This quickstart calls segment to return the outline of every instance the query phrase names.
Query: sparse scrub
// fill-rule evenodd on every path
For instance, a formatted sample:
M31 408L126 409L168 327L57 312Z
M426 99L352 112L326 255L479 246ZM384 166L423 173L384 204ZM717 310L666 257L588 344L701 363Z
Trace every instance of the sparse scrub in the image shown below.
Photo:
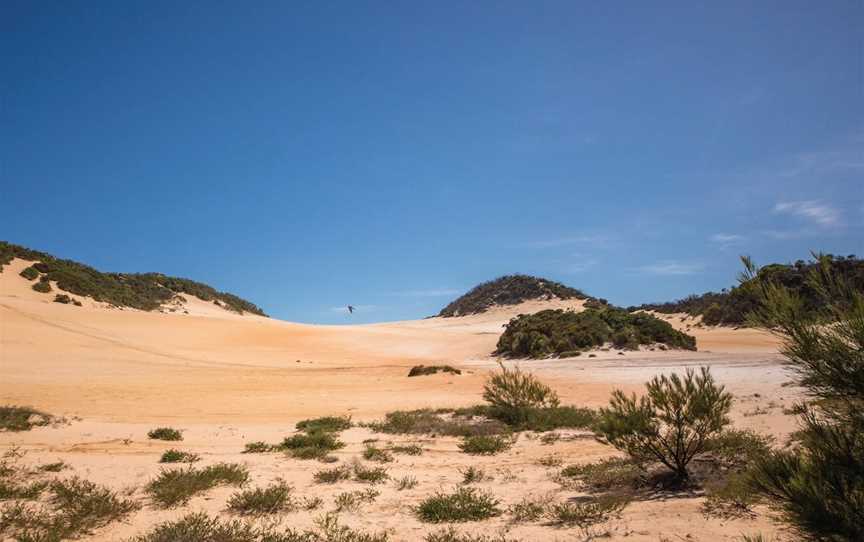
M580 291L557 282L527 275L515 274L500 277L491 281L480 284L452 302L439 312L438 316L447 317L462 316L484 312L493 306L518 304L524 301L538 299L586 299L586 295Z
M512 505L508 508L508 512L512 517L512 521L518 523L532 522L537 521L545 516L552 500L551 496L525 496L518 502Z
M513 438L497 435L490 436L477 436L465 437L458 447L462 452L473 455L494 455L506 451L513 445Z
M461 533L451 526L437 531L432 532L426 535L423 542L521 542L521 540L507 537L506 533L502 532L495 536L491 536L483 534L477 534Z
M82 306L81 302L65 294L56 294L53 301L57 303L66 304L72 304L76 306Z
M31 265L23 269L19 274L26 279L31 281L37 279L40 274L36 268Z
M696 350L695 338L676 330L667 322L647 313L630 313L621 309L608 307L601 309L589 309L579 312L549 309L532 314L518 316L510 321L498 341L496 353L503 356L518 358L542 358L566 354L569 358L574 352L603 346L609 342L620 348L636 349L641 345L663 344L668 347L690 350Z
M256 441L254 442L246 443L243 453L251 454L254 453L265 453L273 451L273 446L262 441Z
M267 487L244 490L233 494L228 501L228 509L236 513L244 515L261 515L292 511L297 508L298 504L293 497L293 488L285 482L281 480Z
M460 471L463 477L461 482L466 485L486 481L490 481L492 478L486 474L484 470L473 466L470 466L465 469Z
M589 490L602 492L635 489L643 485L646 481L646 472L639 464L628 458L611 458L592 463L568 466L559 472L559 481L578 480Z
M320 432L329 433L339 432L352 428L351 418L346 416L342 417L330 416L312 419L309 419L298 422L295 427L299 431L310 433Z
M148 432L148 438L155 440L174 441L179 441L183 440L182 431L168 427L159 427Z
M323 484L333 484L341 481L350 479L353 471L349 466L340 466L329 469L325 469L317 471L313 474L313 479L316 483Z
M192 463L200 460L200 456L194 453L182 451L175 449L171 449L164 452L161 457L159 463Z
M488 379L484 386L483 398L499 413L499 419L511 424L523 422L527 417L527 411L531 409L540 409L555 408L559 406L559 400L557 394L548 386L539 381L533 374L522 372L518 366L510 370L504 364L499 364L500 371L493 373Z
M10 479L0 478L0 501L16 499L25 500L31 500L38 499L44 490L48 487L49 483L44 481L37 481L29 483L20 482L16 480Z
M747 475L739 474L732 476L713 487L709 485L706 499L702 507L703 512L706 516L724 519L751 517L755 515L752 510L752 506L759 502L761 498L760 494L751 489Z
M315 431L307 433L298 433L284 439L277 449L286 451L293 457L299 459L320 459L326 456L331 451L342 448L346 445L329 432Z
M371 488L368 489L345 492L335 495L334 502L337 512L347 511L350 512L355 512L359 509L361 505L370 503L375 501L381 493Z
M602 440L627 453L638 462L658 461L674 472L675 483L683 483L689 476L687 466L694 457L705 452L710 439L718 435L729 422L728 415L733 397L720 386L716 385L708 369L704 367L698 375L690 368L683 379L676 375L655 377L646 384L647 394L637 401L635 394L629 397L619 390L615 390L608 408L601 409L600 418L594 429Z
M401 454L413 456L417 456L422 455L423 451L422 445L414 444L409 444L407 445L395 445L390 447L389 450L390 451L397 454Z
M627 505L627 501L619 498L604 497L590 500L552 504L549 508L547 513L548 517L553 524L570 527L575 526L579 528L586 539L592 539L600 534L596 531L598 525L605 523L618 516Z
M0 406L0 430L14 432L27 431L35 427L49 425L53 420L53 416L29 407L17 406Z
M419 365L411 368L408 374L408 377L424 376L434 374L441 372L458 375L462 374L461 370L455 368L449 365L435 365L429 366Z
M353 472L354 480L357 481L372 484L377 484L382 483L389 479L388 471L383 467L367 467L358 461L353 464Z
M470 487L458 487L455 492L450 494L438 492L422 501L416 509L416 514L421 521L432 523L478 521L501 515L502 511L499 507L500 501L490 494Z
M42 276L37 283L32 284L32 289L40 293L50 293L52 290L48 277Z
M68 467L63 461L54 462L45 464L38 467L38 470L42 472L49 472L54 473L59 472Z
M396 434L427 434L449 436L464 436L497 434L509 432L509 428L498 420L477 419L473 416L447 415L450 411L436 411L429 409L421 409L410 411L398 411L387 413L384 421L371 423L368 427L377 432Z
M147 491L155 503L164 508L168 508L187 503L193 496L220 485L229 485L240 486L248 480L248 470L240 464L219 463L201 469L197 469L191 466L180 468L164 470L153 480L147 485Z
M418 481L415 477L408 475L399 478L395 481L395 485L398 491L410 490L414 488L418 485Z
M386 450L378 448L371 444L367 444L362 454L363 458L371 461L382 462L392 462L394 459L391 453Z

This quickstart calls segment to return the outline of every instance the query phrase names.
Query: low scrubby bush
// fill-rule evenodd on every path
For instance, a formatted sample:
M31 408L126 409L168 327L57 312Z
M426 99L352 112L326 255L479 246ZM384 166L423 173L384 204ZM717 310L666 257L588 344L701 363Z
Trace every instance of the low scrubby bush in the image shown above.
M524 372L517 366L511 369L499 363L500 371L491 374L484 385L483 398L506 423L515 424L520 423L527 419L527 415L530 410L557 408L559 404L558 396L551 388L537 379L533 374Z
M298 505L293 496L293 488L285 482L280 480L267 487L244 490L236 493L229 498L227 506L230 511L245 515L254 515L273 514L295 510Z
M147 485L146 490L156 504L164 508L168 508L187 503L191 498L199 493L220 485L231 485L238 486L247 482L249 475L248 471L243 465L226 463L219 463L201 469L197 469L191 466L161 471L159 475Z
M500 501L490 494L470 487L458 487L454 493L437 492L420 503L416 509L416 514L421 521L434 523L478 521L501 515L502 511L499 507Z
M14 432L27 431L35 427L49 425L53 420L53 416L30 407L8 405L6 406L0 406L0 430Z
M477 436L465 437L458 446L461 451L468 454L477 455L494 455L507 450L512 446L513 442L512 438L498 435L490 436Z
M342 417L330 416L312 419L309 419L298 422L295 427L299 431L310 433L320 432L329 433L339 432L352 428L351 418L347 416Z
M330 432L316 431L307 433L299 433L285 438L282 443L278 445L278 449L286 451L293 457L299 459L320 459L325 457L330 452L344 447L346 445Z
M457 375L461 375L462 371L449 365L435 365L429 366L419 365L411 368L408 374L408 377L424 376L434 374L441 372L449 373Z
M182 433L180 430L168 427L159 427L148 432L148 438L155 440L174 441L179 441L183 440Z
M200 456L194 453L182 451L175 449L170 449L163 453L160 459L160 463L192 463L200 460Z
M36 268L31 265L25 268L20 272L20 276L21 276L30 281L34 280L39 277L40 273Z
M635 489L643 485L646 480L646 473L642 466L628 458L609 458L592 463L568 466L560 471L559 478L564 481L573 480L578 480L589 490L602 492Z
M363 458L371 461L384 462L392 462L394 459L391 453L386 450L378 448L371 444L367 444L362 454Z

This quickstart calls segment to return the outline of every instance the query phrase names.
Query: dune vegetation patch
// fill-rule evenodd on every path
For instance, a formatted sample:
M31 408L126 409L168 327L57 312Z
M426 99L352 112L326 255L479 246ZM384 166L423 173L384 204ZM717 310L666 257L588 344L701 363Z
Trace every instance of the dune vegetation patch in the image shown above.
M146 490L154 502L161 507L168 508L186 504L193 496L220 485L230 485L239 486L245 484L249 477L248 470L243 465L227 463L219 463L199 469L191 466L164 470L146 486Z
M147 437L153 440L174 441L179 441L183 440L182 431L169 427L161 427L150 430Z
M174 449L170 449L165 451L160 458L160 463L192 463L200 460L200 455L193 453Z
M466 437L463 440L458 446L463 453L474 455L494 455L508 450L513 445L513 439L509 437L498 435L479 435Z
M330 452L344 447L345 443L339 440L333 433L320 431L315 431L308 433L298 433L284 439L276 448L287 453L292 457L299 459L321 459L327 456Z
M514 305L528 300L547 299L588 299L587 295L578 290L550 280L527 275L515 274L501 277L478 285L446 306L439 312L438 316L443 317L462 316L484 312L493 306L502 305Z
M293 495L293 487L281 480L266 487L242 490L232 495L228 500L227 507L230 511L244 515L256 515L273 514L293 511L299 506Z
M484 520L501 515L502 511L499 507L500 501L489 493L470 487L459 487L453 493L437 492L423 500L415 509L417 517L422 521L432 523L452 523Z
M413 367L409 370L408 377L413 377L430 375L439 373L448 373L457 375L461 375L462 371L449 365L432 365L428 366L422 365L418 365Z
M0 431L8 431L13 432L28 431L35 427L50 425L56 418L48 414L30 407L10 405L0 406Z
M511 319L497 344L496 354L507 357L522 358L544 358L554 356L571 357L575 353L609 344L622 349L636 349L643 345L662 344L669 348L696 350L695 338L675 329L667 322L646 313L629 313L624 310L610 307L603 309L589 309L579 312L549 309Z
M320 432L329 433L339 432L352 428L351 418L347 416L327 416L318 418L303 420L297 423L295 427L298 431L302 431L308 433Z

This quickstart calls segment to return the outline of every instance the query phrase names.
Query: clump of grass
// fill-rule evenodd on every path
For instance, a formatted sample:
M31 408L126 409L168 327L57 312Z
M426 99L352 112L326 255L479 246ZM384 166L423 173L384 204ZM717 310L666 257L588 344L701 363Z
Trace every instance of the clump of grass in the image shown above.
M182 433L180 430L168 427L159 427L148 432L148 437L153 440L174 441L179 441L183 440Z
M416 509L416 514L421 521L433 523L478 521L501 515L501 510L498 506L501 502L490 494L473 488L461 487L451 494L440 492L436 493L422 501Z
M577 502L567 502L554 504L549 507L547 515L553 524L565 526L575 526L579 528L586 539L592 539L598 536L596 527L620 515L627 503L625 499L610 497L595 499Z
M45 464L38 467L38 470L42 472L50 472L55 473L61 471L68 466L62 461Z
M509 433L510 429L500 421L472 415L460 415L451 410L443 410L421 409L410 411L398 411L387 413L383 421L375 422L368 425L373 431L392 434L422 434L454 436L491 435L496 434Z
M50 425L54 418L50 415L30 407L10 405L6 406L0 406L0 431L4 431L17 432L30 430L34 427Z
M373 484L382 483L389 479L389 475L387 469L383 467L367 467L359 462L355 462L353 468L354 480L361 482Z
M395 481L395 485L398 491L410 490L414 488L418 485L418 481L415 477L408 475L399 478Z
M233 494L228 501L228 509L236 513L247 515L260 515L291 511L295 509L298 505L293 496L293 488L285 482L281 480L267 487L244 490Z
M0 500L10 500L14 499L27 500L31 500L38 499L42 493L48 486L48 482L42 481L38 481L30 483L19 482L11 479L0 479Z
M163 453L160 459L159 463L192 463L200 460L200 455L175 449L169 449Z
M20 542L53 542L82 536L113 521L121 519L141 506L137 502L120 497L110 489L79 478L75 477L65 480L57 480L51 483L48 491L50 495L47 500L48 506L33 506L19 501L3 508L0 518L0 532Z
M302 420L295 425L296 429L307 433L320 432L330 433L335 432L339 432L352 428L351 418L348 416L328 416L312 419Z
M462 441L458 446L461 451L468 454L477 455L494 455L507 450L512 446L513 442L511 438L498 435L493 435L487 436L483 435L466 437Z
M498 536L491 536L483 534L477 534L461 533L452 526L440 530L428 533L424 539L425 542L521 542L521 539L508 538L505 533L499 533Z
M561 470L559 474L559 481L578 480L587 488L594 491L604 491L630 489L635 489L643 485L646 481L646 472L640 465L628 458L609 458L593 463L578 465L571 465Z
M308 511L315 510L319 508L323 505L323 500L321 497L313 496L304 496L300 504L303 509Z
M273 446L262 441L256 441L254 442L246 443L243 453L266 453L272 451L274 447Z
M517 523L533 522L537 521L545 516L551 501L551 496L525 496L518 502L512 505L508 509L508 513L512 516L512 520Z
M32 285L32 289L40 293L48 293L52 291L52 288L50 284L50 281L47 276L41 276L38 282L37 282Z
M461 375L462 371L449 365L435 365L429 366L419 365L411 368L408 374L408 377L424 376L434 374L441 372L449 373L457 375Z
M392 462L394 459L391 453L386 450L378 448L371 444L367 444L362 454L363 458L371 461L384 462Z
M352 474L352 468L345 466L340 466L335 468L319 470L313 474L313 478L316 483L323 484L333 484L341 481L350 479Z
M362 504L367 504L373 502L381 493L371 488L366 488L368 489L345 492L336 495L334 502L337 512L347 511L352 512L356 512Z
M299 433L285 438L282 443L278 445L278 449L287 451L293 457L299 459L320 459L326 457L330 451L342 448L346 445L336 438L332 433L319 431L307 433Z
M407 445L395 445L390 447L389 450L394 453L399 454L403 454L407 455L416 456L422 455L423 449L420 445L416 444L409 444Z
M463 477L462 484L469 484L492 480L492 478L486 474L484 470L473 466L470 466L464 470L459 470Z
M155 503L162 507L167 508L187 503L195 495L219 485L229 485L240 486L248 480L248 471L243 465L227 463L219 463L201 469L197 469L191 466L183 468L164 470L153 480L147 486L147 491Z
M40 276L39 272L36 268L31 265L23 269L19 274L21 276L31 281L34 280Z

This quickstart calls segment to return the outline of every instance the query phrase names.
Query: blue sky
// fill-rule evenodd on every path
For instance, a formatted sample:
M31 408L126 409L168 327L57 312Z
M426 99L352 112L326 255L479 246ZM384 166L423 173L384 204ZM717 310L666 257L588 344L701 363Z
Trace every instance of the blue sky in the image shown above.
M0 22L2 238L113 271L156 271L193 278L248 298L278 318L321 323L366 322L427 316L472 285L505 273L524 272L553 278L623 305L675 298L733 284L742 252L762 263L806 258L810 250L864 255L864 5L860 1L798 2L445 2L5 2ZM360 309L351 318L341 308L349 302Z

